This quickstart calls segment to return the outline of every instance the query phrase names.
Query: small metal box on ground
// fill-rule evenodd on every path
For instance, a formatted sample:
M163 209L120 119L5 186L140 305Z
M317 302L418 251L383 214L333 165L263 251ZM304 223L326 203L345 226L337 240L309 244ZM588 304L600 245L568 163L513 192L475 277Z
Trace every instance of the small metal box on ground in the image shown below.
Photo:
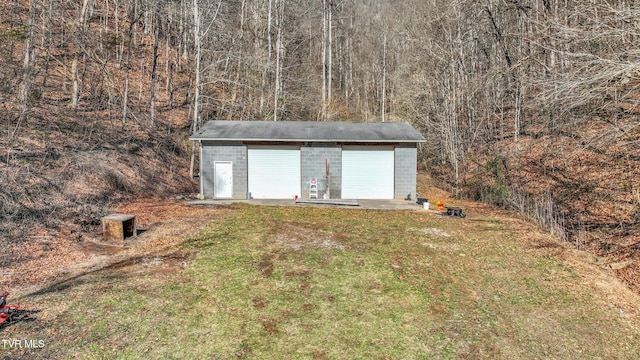
M463 218L467 216L466 215L465 213L464 215L463 208L459 207L451 207L447 206L446 209L446 215L451 216Z
M123 242L127 238L132 237L136 235L136 220L134 215L124 214L112 214L102 218L102 224L104 240L109 241Z

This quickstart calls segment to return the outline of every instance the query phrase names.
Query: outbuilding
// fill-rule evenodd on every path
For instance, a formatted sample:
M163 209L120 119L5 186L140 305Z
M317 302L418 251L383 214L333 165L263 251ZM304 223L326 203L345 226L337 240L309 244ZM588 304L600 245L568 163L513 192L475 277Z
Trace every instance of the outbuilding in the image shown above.
M289 121L209 121L189 139L200 142L200 171L201 193L205 198L224 199L245 199L252 198L275 199L309 198L342 199L403 199L410 195L415 199L417 160L417 144L426 140L413 126L403 122L380 122L376 123Z

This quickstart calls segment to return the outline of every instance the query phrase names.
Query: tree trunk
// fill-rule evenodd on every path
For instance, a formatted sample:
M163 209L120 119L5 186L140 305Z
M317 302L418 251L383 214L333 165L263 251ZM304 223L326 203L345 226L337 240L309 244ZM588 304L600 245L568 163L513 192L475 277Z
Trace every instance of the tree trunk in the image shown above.
M200 13L198 4L198 0L193 0L194 31L195 70L194 68L195 81L194 88L192 133L195 134L198 130L200 126L199 121L199 113L200 91L201 82L200 78L201 50L201 26ZM192 180L194 177L196 141L192 142L190 169L189 173Z
M332 0L328 0L327 28L328 32L327 55L327 108L329 112L331 108L332 98L332 76L333 78L332 70L333 66L332 62L333 56L332 20ZM330 112L328 115L331 116Z
M27 26L28 31L24 41L24 50L22 70L22 82L19 91L20 100L26 109L27 104L28 104L32 78L32 71L34 40L35 12L35 0L29 0L29 18Z
M87 18L93 3L93 0L83 0L83 4L79 15L78 24L79 31L78 32L79 39L77 45L79 49L76 49L72 63L72 79L73 83L72 104L73 110L76 110L78 106L80 95L80 88L78 72L79 54L85 51L84 47L85 45L86 26Z
M153 54L151 75L150 84L150 125L152 128L156 126L157 119L156 104L156 94L155 90L156 84L156 77L158 57L158 49L159 25L156 23L154 31L154 39Z
M387 35L385 30L383 44L383 49L382 82L382 87L381 116L381 121L385 123L386 109L386 68L387 46Z
M322 33L322 40L321 44L322 48L322 84L321 107L321 116L323 121L327 121L327 4L328 0L323 0Z
M132 19L129 25L127 45L127 51L126 58L124 63L125 69L125 79L123 96L122 113L122 123L125 124L128 116L130 79L131 55L132 50L133 30L135 25L140 18L139 16L138 18L134 20Z
M282 35L283 19L284 11L285 3L284 5L285 0L275 0L276 6L276 24L277 28L276 49L276 71L274 99L274 109L273 120L278 122L278 103L282 90L282 56L283 50Z
M268 5L268 14L267 29L268 49L268 58L271 59L272 51L272 39L271 35L272 15L272 4L274 0L269 0Z
M79 91L78 68L78 55L77 52L74 56L72 63L72 81L73 85L72 90L73 88L72 97L72 102L71 106L73 110L77 110L78 105L79 101Z

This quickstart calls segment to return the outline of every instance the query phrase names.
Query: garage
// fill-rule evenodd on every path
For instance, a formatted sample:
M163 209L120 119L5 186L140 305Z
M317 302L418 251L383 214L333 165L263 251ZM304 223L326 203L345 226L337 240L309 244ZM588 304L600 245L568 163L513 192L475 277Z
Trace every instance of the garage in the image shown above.
M364 149L343 149L342 154L342 197L346 199L394 199L394 181L395 177L394 168L394 152L393 148L383 149Z
M200 144L200 194L202 198L215 199L291 199L297 195L301 199L319 201L338 199L403 199L416 196L417 145L425 141L424 137L407 122L358 122L300 121L240 121L210 120L190 138Z
M295 148L247 148L248 172L248 190L252 198L275 199L291 199L296 195L300 195L301 180L300 161L300 150Z

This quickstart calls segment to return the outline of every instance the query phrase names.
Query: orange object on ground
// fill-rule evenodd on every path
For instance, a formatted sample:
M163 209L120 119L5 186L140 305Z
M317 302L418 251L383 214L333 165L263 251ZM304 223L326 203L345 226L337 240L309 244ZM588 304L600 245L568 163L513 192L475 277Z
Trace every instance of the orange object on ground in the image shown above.
M436 203L436 206L437 204L439 210L442 211L444 210L444 203L442 203L442 202L438 200Z

